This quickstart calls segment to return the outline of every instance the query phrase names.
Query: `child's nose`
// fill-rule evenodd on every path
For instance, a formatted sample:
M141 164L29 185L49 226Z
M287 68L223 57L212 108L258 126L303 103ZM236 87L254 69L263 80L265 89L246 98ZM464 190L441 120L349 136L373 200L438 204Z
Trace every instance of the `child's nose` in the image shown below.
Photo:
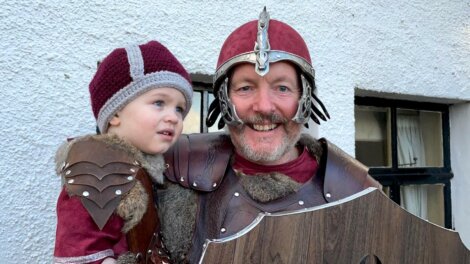
M167 110L169 111L164 111L166 112L165 115L165 119L164 119L166 122L177 123L180 118L178 113L177 112L172 110Z

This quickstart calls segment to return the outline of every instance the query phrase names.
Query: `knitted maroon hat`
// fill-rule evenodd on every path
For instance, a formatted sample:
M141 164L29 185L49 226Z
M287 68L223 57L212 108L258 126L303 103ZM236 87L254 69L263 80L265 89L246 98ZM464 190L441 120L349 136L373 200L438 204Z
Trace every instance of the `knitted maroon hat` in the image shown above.
M189 75L181 64L167 48L157 41L151 41L147 43L139 46L135 45L129 47L116 49L109 54L100 64L96 73L89 86L92 108L99 129L103 134L107 131L109 122L115 114L127 105L127 104L140 95L152 89L164 87L169 87L174 88L182 92L186 100L186 107L183 117L189 112L192 101L192 92L193 92Z

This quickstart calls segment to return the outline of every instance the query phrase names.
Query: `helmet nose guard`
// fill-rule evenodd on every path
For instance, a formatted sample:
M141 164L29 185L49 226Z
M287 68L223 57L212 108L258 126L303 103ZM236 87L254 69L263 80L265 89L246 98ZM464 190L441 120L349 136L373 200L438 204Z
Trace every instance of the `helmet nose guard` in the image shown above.
M255 70L261 77L269 73L269 64L281 61L288 61L297 66L300 71L302 90L297 111L292 120L308 127L309 116L315 123L320 124L319 118L325 121L330 117L324 105L315 94L314 70L312 66L308 48L300 34L287 24L277 20L270 20L270 16L265 7L261 13L258 20L251 21L241 26L231 33L222 46L218 61L213 83L213 93L216 98L209 107L209 112L206 123L209 128L215 123L220 113L222 117L217 125L220 130L226 124L236 126L244 123L237 115L236 110L228 95L229 83L228 74L237 64L250 63L255 65Z

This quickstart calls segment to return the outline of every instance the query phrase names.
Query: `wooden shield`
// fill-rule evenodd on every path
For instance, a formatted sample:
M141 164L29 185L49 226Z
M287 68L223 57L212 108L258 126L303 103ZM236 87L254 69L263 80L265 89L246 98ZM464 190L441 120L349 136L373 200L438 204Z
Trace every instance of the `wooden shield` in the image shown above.
M277 214L262 214L249 226L235 235L222 240L207 240L203 254L199 263L218 263L222 264L235 263L252 264L269 263L328 263L332 264L345 263L470 263L470 252L463 244L457 233L428 222L407 212L388 198L380 191L374 188L370 188L355 195L330 204L299 211Z

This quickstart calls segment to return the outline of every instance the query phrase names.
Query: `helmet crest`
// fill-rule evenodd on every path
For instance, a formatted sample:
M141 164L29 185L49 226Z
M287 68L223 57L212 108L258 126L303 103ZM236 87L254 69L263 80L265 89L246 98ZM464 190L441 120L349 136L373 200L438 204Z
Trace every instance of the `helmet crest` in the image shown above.
M258 28L257 37L254 48L254 51L256 55L256 65L255 70L260 76L264 76L269 70L269 59L268 54L270 50L270 46L268 36L269 20L270 18L265 6L262 12L261 11L260 17L258 21Z

